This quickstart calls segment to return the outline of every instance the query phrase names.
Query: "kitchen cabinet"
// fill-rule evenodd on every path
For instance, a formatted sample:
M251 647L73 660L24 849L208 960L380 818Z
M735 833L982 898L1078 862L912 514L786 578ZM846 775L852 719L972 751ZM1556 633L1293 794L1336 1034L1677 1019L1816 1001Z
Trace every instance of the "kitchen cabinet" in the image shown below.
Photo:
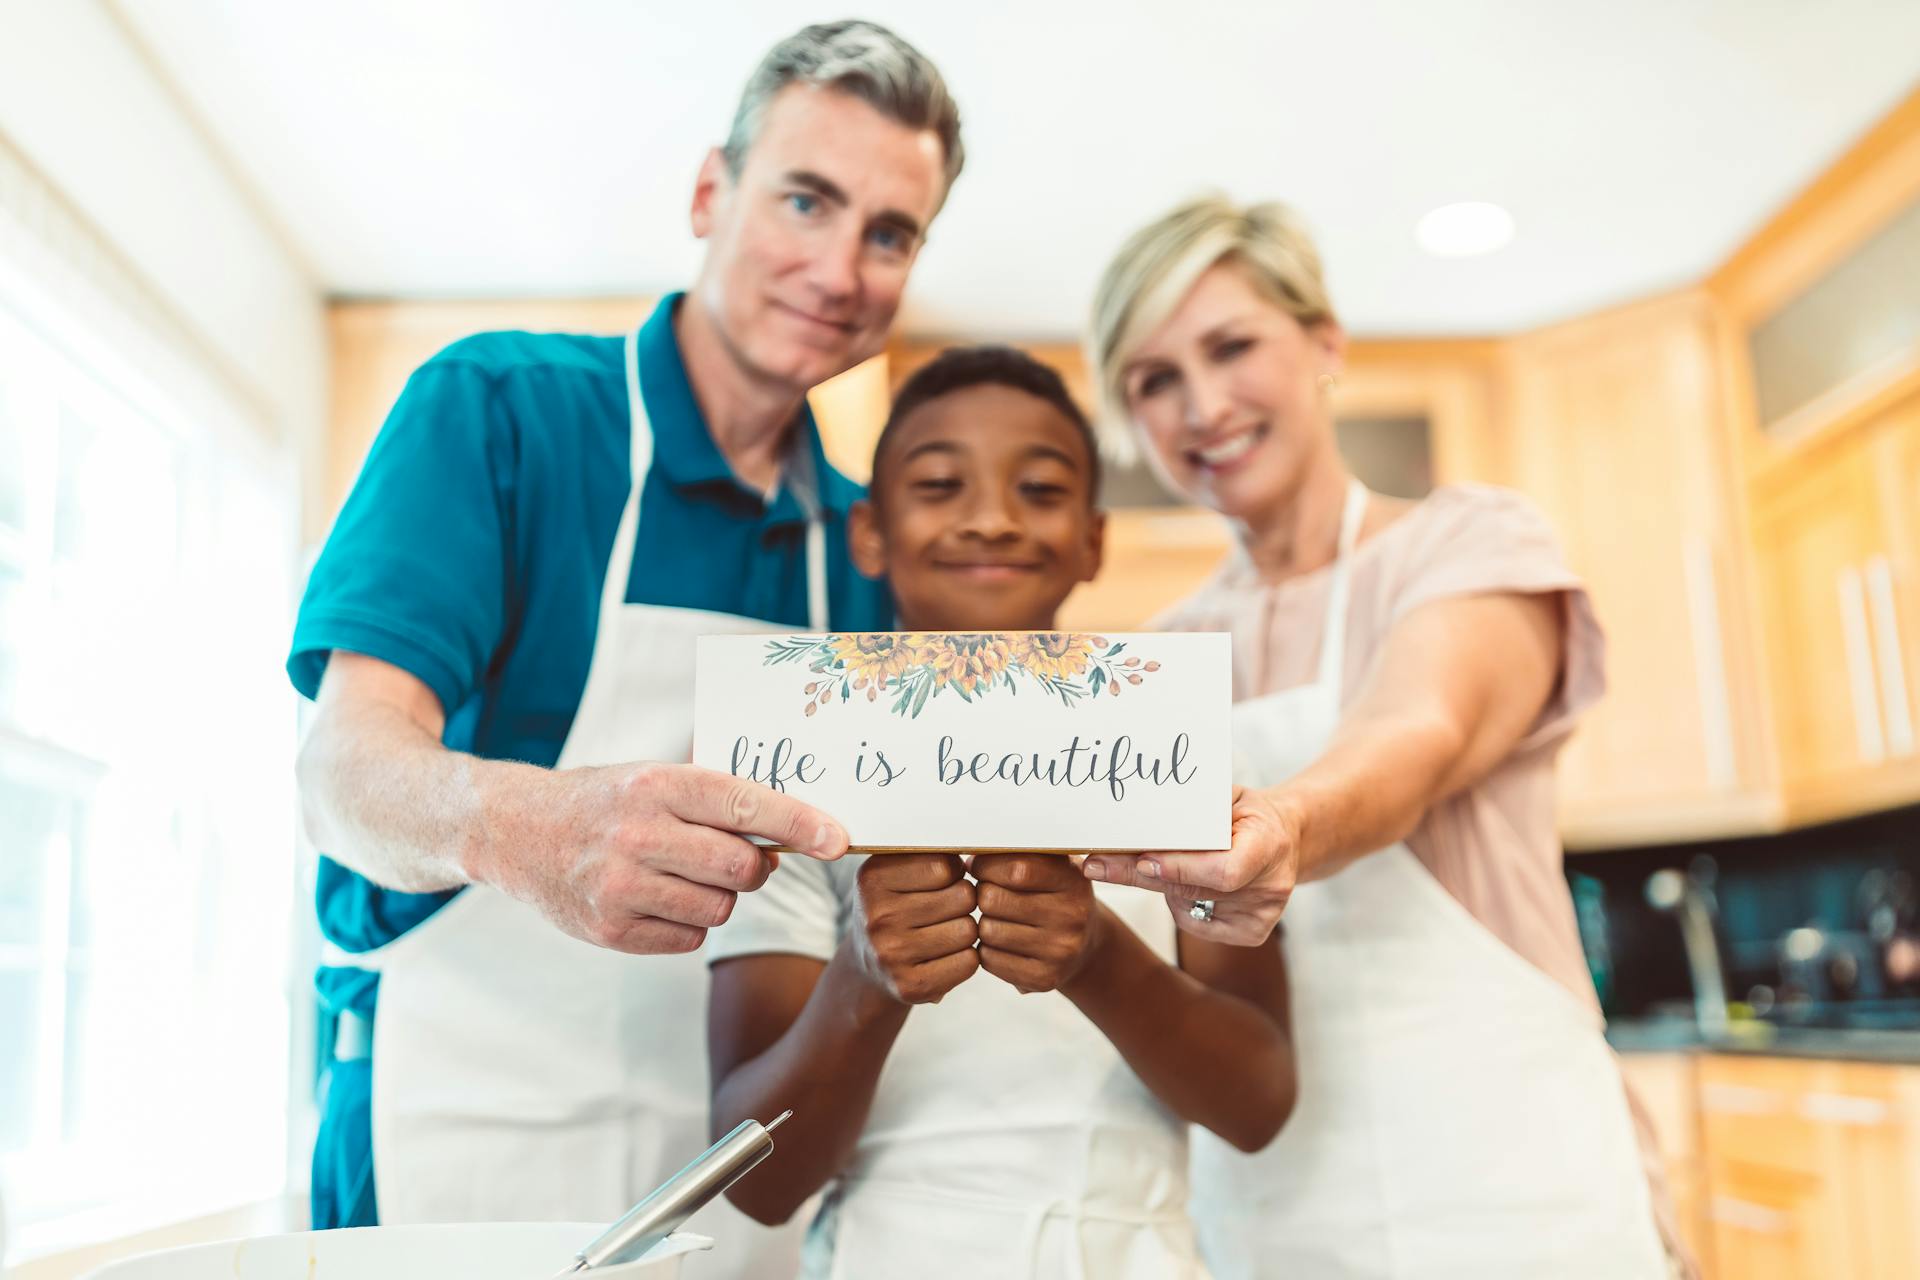
M1911 258L1920 228L1920 92L1913 93L1749 240L1705 284L1725 320L1719 351L1730 391L1728 411L1751 504L1783 820L1791 826L1920 800L1920 765L1913 752L1920 707L1915 698L1916 628L1920 628L1920 544L1913 506L1920 497L1920 335L1914 334L1914 294L1895 263Z
M1562 829L1570 845L1610 845L1765 827L1776 811L1761 689L1759 648L1752 610L1751 566L1718 355L1719 319L1710 297L1688 291L1515 337L1502 345L1500 378L1504 479L1543 507L1593 600L1608 641L1608 696L1589 716L1560 759Z
M1845 1276L1858 1280L1920 1275L1920 1235L1913 1220L1920 1188L1920 1067L1708 1054L1699 1061L1699 1103L1707 1198L1707 1216L1715 1274L1724 1278Z
M1106 567L1094 581L1079 586L1059 610L1059 625L1071 630L1138 630L1167 608L1185 598L1216 569L1231 547L1231 534L1225 521L1210 511L1181 508L1137 508L1109 512L1105 554Z
M1707 1215L1705 1159L1701 1140L1696 1056L1685 1053L1639 1053L1622 1056L1621 1065L1628 1088L1657 1141L1663 1171L1672 1202L1676 1228L1699 1267L1702 1280L1713 1280L1716 1275ZM1728 1270L1726 1276L1735 1277L1746 1273Z
M1778 719L1782 785L1788 813L1794 821L1811 821L1920 799L1920 751L1915 748L1920 706L1916 706L1916 584L1920 582L1920 556L1912 505L1920 496L1920 388L1905 401L1801 457L1796 467L1775 469L1756 484L1755 524L1773 701Z
M1917 365L1911 392L1874 422L1870 442L1879 506L1884 518L1885 563L1868 565L1869 600L1875 622L1875 649L1890 738L1897 738L1911 753L1915 727L1920 724L1920 369Z

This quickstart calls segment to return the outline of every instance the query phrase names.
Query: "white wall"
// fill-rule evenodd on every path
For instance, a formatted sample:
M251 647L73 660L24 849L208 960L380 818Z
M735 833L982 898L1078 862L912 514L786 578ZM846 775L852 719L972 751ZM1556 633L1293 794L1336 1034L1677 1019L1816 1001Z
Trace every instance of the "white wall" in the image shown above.
M276 419L267 425L298 453L303 479L308 537L314 536L321 514L328 355L322 298L315 282L226 168L103 0L0 0L0 131L105 236L188 327L216 353L228 378L245 387Z

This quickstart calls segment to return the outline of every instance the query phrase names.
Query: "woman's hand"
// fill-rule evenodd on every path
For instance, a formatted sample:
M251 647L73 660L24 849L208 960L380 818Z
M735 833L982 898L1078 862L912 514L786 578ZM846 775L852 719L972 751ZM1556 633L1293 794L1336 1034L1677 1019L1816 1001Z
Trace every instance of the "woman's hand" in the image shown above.
M1178 928L1209 941L1255 946L1266 941L1278 923L1298 878L1300 836L1298 810L1274 793L1237 786L1234 792L1230 850L1223 852L1167 852L1089 857L1082 870L1088 878L1135 886L1164 893ZM1197 900L1212 900L1215 911L1210 922L1194 918L1189 910Z
M980 967L1026 994L1062 989L1079 974L1100 941L1100 917L1090 884L1070 858L1059 854L999 853L975 855L971 868L978 885Z
M976 905L975 890L958 855L926 853L870 855L858 873L856 903L858 918L848 938L862 975L889 997L906 1005L934 1003L980 968L981 958L974 948L979 934L971 915Z

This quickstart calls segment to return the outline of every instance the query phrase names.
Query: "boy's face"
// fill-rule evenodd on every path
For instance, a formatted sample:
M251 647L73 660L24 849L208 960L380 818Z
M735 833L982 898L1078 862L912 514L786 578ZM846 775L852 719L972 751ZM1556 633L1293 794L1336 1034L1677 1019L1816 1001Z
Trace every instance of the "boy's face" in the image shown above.
M1092 507L1094 460L1078 427L1047 401L1010 387L984 383L947 393L921 405L894 426L871 502L856 506L849 526L852 555L861 572L889 578L904 628L914 630L1049 630L1058 607L1077 584L1095 577L1100 564L1105 518Z

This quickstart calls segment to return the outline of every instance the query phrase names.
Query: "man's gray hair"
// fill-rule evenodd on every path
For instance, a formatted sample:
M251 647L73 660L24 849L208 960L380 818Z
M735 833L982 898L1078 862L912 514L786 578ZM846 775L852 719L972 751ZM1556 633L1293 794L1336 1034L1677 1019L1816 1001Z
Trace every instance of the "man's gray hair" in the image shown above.
M923 53L885 27L862 19L810 25L776 45L761 61L744 88L723 151L730 170L737 177L773 99L790 84L824 86L857 97L888 118L910 128L933 131L943 148L946 187L950 188L965 163L958 109L937 67Z

